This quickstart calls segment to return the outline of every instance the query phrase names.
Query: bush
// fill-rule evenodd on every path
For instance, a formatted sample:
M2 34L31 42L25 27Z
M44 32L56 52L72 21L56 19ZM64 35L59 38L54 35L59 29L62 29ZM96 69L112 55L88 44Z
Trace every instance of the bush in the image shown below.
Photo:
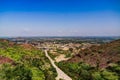
M4 80L4 79L7 80L32 80L32 74L30 70L31 69L29 69L23 65L20 64L16 66L13 66L8 64L4 64L4 66L3 64L0 70L2 73L0 74L5 74L0 77L0 78Z
M105 70L102 72L103 79L104 78L108 80L119 80L119 78L116 74L116 73Z

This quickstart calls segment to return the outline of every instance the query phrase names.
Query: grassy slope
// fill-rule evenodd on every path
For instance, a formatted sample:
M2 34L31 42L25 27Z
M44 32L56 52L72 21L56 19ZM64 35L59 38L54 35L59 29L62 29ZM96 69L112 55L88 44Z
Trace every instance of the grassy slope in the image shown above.
M55 70L51 65L48 59L47 59L42 51L36 49L30 45L28 45L28 44L24 46L25 45L17 45L13 43L3 39L0 39L0 55L2 59L0 59L0 80L54 80L56 76L57 75Z

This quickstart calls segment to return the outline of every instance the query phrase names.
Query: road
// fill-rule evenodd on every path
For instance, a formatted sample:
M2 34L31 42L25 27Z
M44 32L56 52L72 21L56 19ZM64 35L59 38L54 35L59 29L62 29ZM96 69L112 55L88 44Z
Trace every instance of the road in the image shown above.
M56 70L58 74L58 77L57 75L56 80L61 80L59 79L68 80L73 80L59 68L55 65L54 60L53 61L49 55L48 56L47 50L45 50L45 54L48 59L49 59L52 65Z

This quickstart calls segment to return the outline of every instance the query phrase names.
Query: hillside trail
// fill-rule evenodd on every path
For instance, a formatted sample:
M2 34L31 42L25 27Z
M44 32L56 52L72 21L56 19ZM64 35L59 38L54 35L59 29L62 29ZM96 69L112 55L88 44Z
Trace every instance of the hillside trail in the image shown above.
M59 79L68 80L73 80L59 68L55 65L54 60L52 60L50 56L48 54L47 50L45 50L45 54L46 56L50 61L52 65L56 70L58 75L56 78L56 80L61 80Z
M56 57L55 60L56 62L65 61L71 58L67 58L66 59L65 54L61 54L61 55Z

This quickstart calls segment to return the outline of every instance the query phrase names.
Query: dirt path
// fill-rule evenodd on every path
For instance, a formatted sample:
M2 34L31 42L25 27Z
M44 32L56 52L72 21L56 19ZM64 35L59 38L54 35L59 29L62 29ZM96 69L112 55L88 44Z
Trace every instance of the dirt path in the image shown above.
M61 55L56 57L55 60L56 62L65 61L71 58L65 58L65 56L66 55L62 54Z
M56 66L54 62L48 54L46 49L45 52L45 54L46 56L50 61L52 65L56 70L58 74L58 77L57 75L56 80L62 79L65 80L73 80L59 68Z

